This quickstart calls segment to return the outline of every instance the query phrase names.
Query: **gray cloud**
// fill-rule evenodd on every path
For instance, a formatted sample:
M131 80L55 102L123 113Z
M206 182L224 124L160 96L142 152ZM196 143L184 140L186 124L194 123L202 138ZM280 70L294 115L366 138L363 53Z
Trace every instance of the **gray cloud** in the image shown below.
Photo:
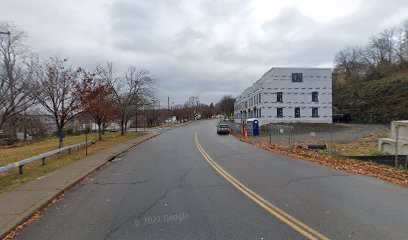
M158 94L162 103L166 103L168 95L174 103L183 103L191 95L199 96L202 102L216 102L225 94L238 94L258 78L272 66L324 66L331 67L334 55L337 51L346 46L364 44L374 34L408 16L408 7L405 0L367 0L362 2L351 12L326 21L321 21L313 16L326 11L334 11L322 7L318 0L313 7L313 14L307 13L291 1L276 1L259 5L255 1L241 0L214 1L204 0L191 1L183 0L153 0L145 1L123 0L56 1L50 0L39 0L34 3L28 0L3 0L0 10L0 20L12 21L26 31L30 37L31 44L44 58L57 54L70 59L76 65L91 67L97 62L114 61L117 71L124 71L128 65L132 65L150 70L157 79ZM348 2L353 0L344 0L343 8L351 8ZM337 15L336 10L330 15Z

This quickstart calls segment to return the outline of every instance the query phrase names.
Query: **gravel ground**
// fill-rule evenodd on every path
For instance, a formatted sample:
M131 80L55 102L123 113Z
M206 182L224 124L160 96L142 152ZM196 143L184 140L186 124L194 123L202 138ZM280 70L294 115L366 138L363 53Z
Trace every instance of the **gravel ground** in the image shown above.
M375 134L383 135L390 132L390 125L370 124L334 124L332 127L332 138L335 143L347 143L355 141L357 139ZM296 142L326 142L330 141L330 126L327 124L294 124L294 138ZM272 131L272 142L276 143L279 142L286 142L288 138L288 134L284 132L279 134L277 131ZM264 129L260 137L256 137L260 141L269 141L269 131Z

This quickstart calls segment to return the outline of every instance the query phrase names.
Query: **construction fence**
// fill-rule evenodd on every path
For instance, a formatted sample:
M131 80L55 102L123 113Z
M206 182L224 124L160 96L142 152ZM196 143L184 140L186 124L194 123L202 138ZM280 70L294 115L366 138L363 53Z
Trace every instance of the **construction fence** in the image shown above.
M283 147L291 148L300 146L305 148L312 147L323 149L335 150L335 146L333 138L334 134L330 124L296 124L296 126L292 124L277 124L273 123L261 126L259 135L254 137L253 133L252 124L248 124L229 122L230 129L235 134L240 135L244 135L244 131L247 131L249 138L254 141L265 142L275 145L279 145Z

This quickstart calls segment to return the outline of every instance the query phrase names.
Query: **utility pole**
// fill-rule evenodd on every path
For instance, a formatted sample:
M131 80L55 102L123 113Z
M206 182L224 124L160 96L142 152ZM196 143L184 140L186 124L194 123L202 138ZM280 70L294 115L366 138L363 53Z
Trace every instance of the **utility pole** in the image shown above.
M168 119L170 119L170 101L168 96L168 107L167 111ZM171 123L171 120L170 121Z

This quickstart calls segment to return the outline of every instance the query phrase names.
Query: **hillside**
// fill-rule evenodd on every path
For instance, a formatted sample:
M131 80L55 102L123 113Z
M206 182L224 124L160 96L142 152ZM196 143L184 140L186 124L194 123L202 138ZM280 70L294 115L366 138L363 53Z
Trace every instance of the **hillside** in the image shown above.
M393 120L408 119L408 73L402 73L392 76L376 80L363 80L357 83L349 85L340 89L333 89L333 101L334 113L350 113L353 122L370 123L388 123Z

